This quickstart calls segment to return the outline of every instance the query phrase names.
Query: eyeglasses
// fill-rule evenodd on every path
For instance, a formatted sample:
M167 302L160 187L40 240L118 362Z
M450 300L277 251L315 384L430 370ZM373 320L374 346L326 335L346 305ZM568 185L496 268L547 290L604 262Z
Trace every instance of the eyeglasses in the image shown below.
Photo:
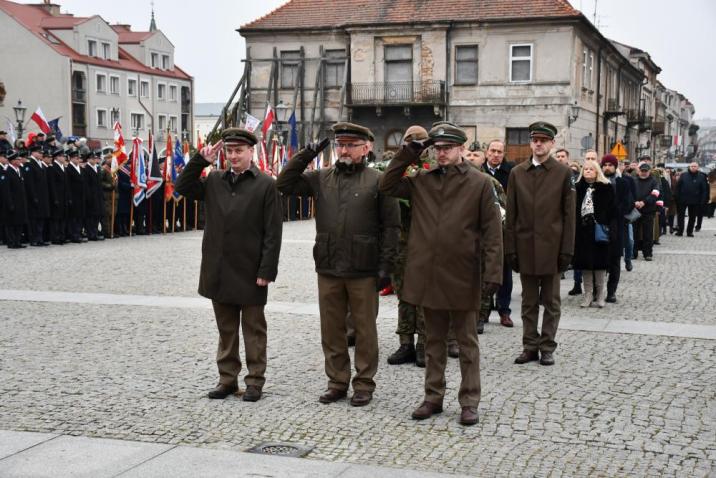
M350 150L366 145L366 143L344 143L334 142L333 144L335 149L338 150L342 148L348 149Z
M433 146L434 150L438 153L443 152L448 152L455 148L459 146L458 144L447 144L443 145L435 145Z

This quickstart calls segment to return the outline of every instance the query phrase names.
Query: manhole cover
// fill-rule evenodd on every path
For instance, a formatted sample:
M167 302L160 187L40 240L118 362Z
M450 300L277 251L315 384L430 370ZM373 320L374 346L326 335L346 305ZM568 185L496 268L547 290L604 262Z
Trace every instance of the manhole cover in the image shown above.
M306 446L288 443L280 443L274 442L272 443L264 443L251 448L245 451L252 453L281 456L296 457L304 457L314 448L311 446Z

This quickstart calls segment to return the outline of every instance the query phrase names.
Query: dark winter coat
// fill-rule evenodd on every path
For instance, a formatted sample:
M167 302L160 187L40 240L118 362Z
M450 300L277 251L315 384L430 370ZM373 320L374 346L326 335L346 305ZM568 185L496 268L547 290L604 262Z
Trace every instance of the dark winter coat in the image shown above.
M576 220L575 253L573 261L574 270L607 270L609 263L610 251L618 247L615 232L611 228L618 213L618 209L615 200L615 192L612 185L596 182L592 184L593 190L594 216L586 218L581 215L582 202L590 185L582 178L575 186L577 191L576 204ZM610 243L596 243L595 238L595 223L610 226Z
M36 159L32 158L28 162L23 168L23 173L25 181L25 188L27 197L28 217L36 219L45 219L50 217L48 188L46 166L40 162L39 164Z
M613 244L610 248L610 256L614 259L623 255L626 238L626 220L624 216L632 211L634 207L634 200L633 185L630 177L619 176L615 176L607 179L615 179L612 185L615 195L615 199L616 213L610 224L610 233Z
M26 224L28 222L27 209L27 203L24 178L22 176L22 169L19 174L10 166L4 171L0 171L0 188L1 202L3 209L1 212L3 224L10 226L17 226Z
M85 208L87 216L97 217L104 215L104 193L102 187L102 183L101 172L98 166L96 171L92 165L88 164L82 169L83 178L85 183Z
M698 205L707 203L709 194L709 186L703 174L699 172L693 173L688 171L681 174L677 184L677 195L680 206Z
M643 207L639 210L642 215L654 214L657 208L656 203L658 196L654 194L654 190L660 193L660 183L652 176L650 175L643 179L637 176L634 178L635 184L635 201L641 201L645 203Z
M205 225L202 246L202 258L198 292L203 296L223 304L252 305L266 305L268 288L256 285L257 278L274 281L277 275L282 233L282 206L274 179L262 173L253 165L232 182L232 170L211 172L203 181L200 176L202 172L210 163L197 153L190 161L177 179L175 188L178 193L193 200L205 201Z
M68 204L67 217L70 218L83 219L85 216L85 188L81 167L78 172L72 164L68 164L65 169L68 179Z
M130 213L132 198L132 194L133 188L132 188L130 176L121 169L118 171L118 185L117 214L122 215L129 215Z
M495 169L495 173L493 175L489 168L487 161L482 165L482 171L492 176L499 181L504 191L506 191L508 186L509 176L514 164L503 160L501 164Z
M312 157L307 150L300 150L289 162L278 177L277 187L283 194L299 196L313 195L316 206L316 242L314 248L314 257L317 273L339 277L359 278L377 276L379 272L391 273L397 253L400 224L398 201L379 192L380 171L357 164L345 167L340 164L314 171L304 172Z
M67 218L68 198L68 178L66 172L67 166L63 169L59 164L53 163L47 170L50 207L50 214L51 218L60 220Z

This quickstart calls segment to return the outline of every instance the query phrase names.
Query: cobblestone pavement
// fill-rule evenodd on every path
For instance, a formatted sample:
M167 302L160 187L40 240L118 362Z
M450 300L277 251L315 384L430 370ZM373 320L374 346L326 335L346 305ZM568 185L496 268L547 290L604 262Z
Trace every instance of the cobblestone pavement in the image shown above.
M264 400L250 404L233 397L223 401L209 401L204 394L216 382L214 355L217 336L210 309L186 307L171 308L87 304L80 299L75 303L0 301L0 429L56 433L242 450L266 441L285 441L316 446L309 458L484 476L703 476L716 473L716 381L714 340L651 335L647 329L641 334L616 334L562 330L554 368L511 363L521 349L520 328L505 329L491 322L481 339L483 392L479 426L464 428L457 423L458 362L450 360L445 413L424 422L413 422L408 415L422 399L423 370L410 365L388 366L384 360L397 346L394 318L381 318L378 324L381 351L375 400L365 408L352 408L345 402L324 406L316 402L325 385L317 315L280 312L269 314L269 363ZM196 297L201 232L106 241L102 243L0 252L4 289ZM636 261L634 272L623 272L618 305L601 310L578 309L576 300L565 296L563 316L715 325L716 220L706 220L704 230L694 239L666 237L656 249L654 262ZM270 291L270 302L315 303L316 289L311 257L313 222L285 224L279 280ZM394 297L380 299L383 309L396 306ZM562 283L564 292L571 287L570 279Z

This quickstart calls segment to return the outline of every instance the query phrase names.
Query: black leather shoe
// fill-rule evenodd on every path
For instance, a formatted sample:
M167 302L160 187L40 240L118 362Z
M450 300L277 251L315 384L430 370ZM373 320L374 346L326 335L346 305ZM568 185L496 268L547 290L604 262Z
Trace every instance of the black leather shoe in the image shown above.
M419 342L416 346L415 350L416 354L415 359L415 364L416 366L421 368L425 368L426 363L425 360L425 348L424 344L420 343Z
M254 402L258 401L262 397L262 392L260 388L256 386L248 385L242 397L242 401Z
M483 321L478 319L477 326L477 333L478 335L482 335L484 332L484 323Z
M459 347L457 343L455 342L449 342L448 344L447 355L452 358L458 358L459 356Z
M575 283L573 287L568 293L568 295L573 296L580 295L583 293L582 288L580 283Z
M230 395L235 394L238 390L238 384L232 384L230 385L226 384L218 384L217 387L208 392L208 398L213 399L223 399Z
M424 401L412 414L411 417L416 420L422 420L430 418L432 415L441 413L443 410L442 404L435 404L431 402Z
M353 395L350 400L350 405L356 407L366 406L371 402L372 398L372 392L364 391L355 391Z
M610 303L617 303L617 299L615 295L615 294L611 293L613 294L608 294L605 300L605 302Z
M553 365L554 365L555 361L552 352L541 352L540 363L542 365L548 366Z
M631 261L627 261L626 263L625 261L625 267L626 271L631 271L633 270L633 266Z
M651 261L653 260L652 256L645 256L644 259L646 261Z
M413 344L401 344L399 348L392 354L388 357L387 362L392 365L402 364L415 362L416 354L415 348Z
M478 412L476 407L464 406L466 407L462 407L462 411L460 416L459 423L462 425L469 426L477 424L479 420Z
M532 351L524 350L514 361L515 364L522 364L530 362L539 360L539 355L537 351Z
M335 402L346 397L346 393L347 394L345 390L341 390L329 388L324 394L319 397L319 403L327 404Z
M356 337L353 335L348 335L347 338L348 347L354 347L356 343Z

